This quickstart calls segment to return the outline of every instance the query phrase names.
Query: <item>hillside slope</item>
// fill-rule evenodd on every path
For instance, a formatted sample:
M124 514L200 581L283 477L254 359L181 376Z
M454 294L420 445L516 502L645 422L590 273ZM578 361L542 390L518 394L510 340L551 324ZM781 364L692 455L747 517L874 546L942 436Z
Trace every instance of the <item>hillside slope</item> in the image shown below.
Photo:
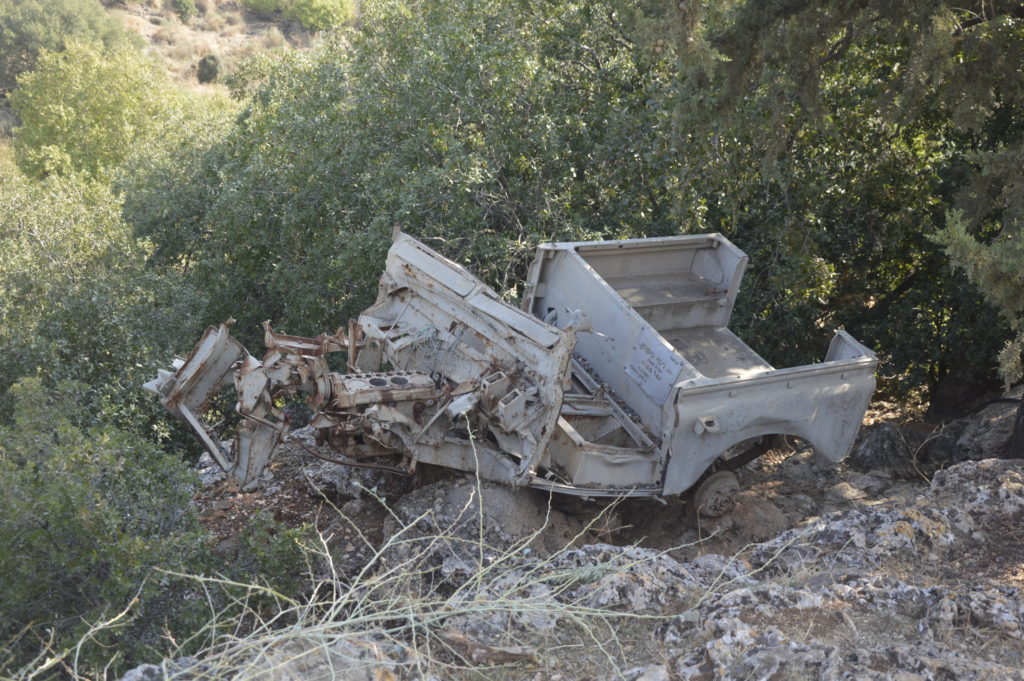
M224 70L230 70L242 59L258 51L287 45L302 48L312 46L316 35L295 22L258 16L238 0L199 0L196 4L198 14L188 22L183 22L173 9L170 0L142 2L107 0L105 4L109 12L120 20L127 29L142 36L148 44L148 50L167 63L169 71L180 80L195 82L199 60L208 55L217 55Z
M1024 470L1021 460L991 460L963 462L940 472L915 496L902 484L891 488L896 496L854 499L729 555L687 546L666 550L597 542L592 529L529 496L462 478L439 480L399 499L384 525L386 538L368 562L323 564L317 607L296 606L286 611L295 626L258 628L249 634L224 638L199 656L134 669L123 681L236 677L243 679L428 679L477 677L519 679L828 679L1024 679ZM323 533L350 548L366 527L340 520ZM357 514L369 501L346 503L341 512ZM550 530L571 540L552 551ZM813 465L799 457L793 466Z

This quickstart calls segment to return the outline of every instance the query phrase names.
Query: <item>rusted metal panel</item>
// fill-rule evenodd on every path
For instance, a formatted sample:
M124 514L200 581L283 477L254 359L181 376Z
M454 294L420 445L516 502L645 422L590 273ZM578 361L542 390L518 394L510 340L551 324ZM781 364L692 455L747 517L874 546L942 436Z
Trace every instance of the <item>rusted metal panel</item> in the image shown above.
M574 332L560 330L504 302L496 293L457 264L437 254L407 235L399 235L390 251L378 299L359 319L367 347L379 349L379 358L392 366L436 376L442 387L463 386L474 398L463 398L457 414L446 413L433 421L434 435L476 429L479 438L495 431L513 435L517 441L501 455L514 459L517 483L528 483L556 427L575 338ZM487 379L499 373L505 377L500 381Z

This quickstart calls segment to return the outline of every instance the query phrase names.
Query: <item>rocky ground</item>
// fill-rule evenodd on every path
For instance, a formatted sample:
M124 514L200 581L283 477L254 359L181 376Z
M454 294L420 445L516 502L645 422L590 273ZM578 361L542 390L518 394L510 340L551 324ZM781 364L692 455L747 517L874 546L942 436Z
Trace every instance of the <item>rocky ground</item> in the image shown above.
M347 628L354 606L346 606L330 639L268 639L245 662L245 676L264 678L426 679L471 676L541 680L576 679L1024 679L1024 461L1007 457L1016 403L998 402L959 422L936 429L882 422L866 426L851 456L839 467L821 466L807 449L783 442L741 474L745 489L734 511L714 521L688 521L682 502L631 501L608 507L550 504L544 495L487 484L462 475L414 481L383 473L337 466L308 456L309 434L297 432L276 465L275 477L261 493L241 494L220 482L210 484L199 499L224 551L231 551L231 533L254 509L267 508L286 521L313 521L342 558L334 577L343 581L369 563L382 583L393 578L404 598L422 608L419 626ZM219 675L218 661L211 659L180 661L167 668L181 678ZM163 678L164 670L150 666L133 671L137 678ZM352 581L350 594L376 588Z

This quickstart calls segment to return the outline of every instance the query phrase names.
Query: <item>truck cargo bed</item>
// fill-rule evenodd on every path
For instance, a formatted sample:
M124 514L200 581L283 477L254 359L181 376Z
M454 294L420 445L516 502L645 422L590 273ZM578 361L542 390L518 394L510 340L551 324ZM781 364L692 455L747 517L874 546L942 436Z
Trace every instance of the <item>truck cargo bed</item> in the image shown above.
M529 276L524 309L559 326L559 319L588 319L591 329L578 335L576 351L610 388L635 412L656 443L664 494L679 493L694 484L724 453L741 441L769 434L790 434L807 440L824 456L837 460L848 454L874 387L875 355L843 331L837 332L823 363L777 370L728 328L747 257L724 237L714 234L619 241L562 243L541 245Z

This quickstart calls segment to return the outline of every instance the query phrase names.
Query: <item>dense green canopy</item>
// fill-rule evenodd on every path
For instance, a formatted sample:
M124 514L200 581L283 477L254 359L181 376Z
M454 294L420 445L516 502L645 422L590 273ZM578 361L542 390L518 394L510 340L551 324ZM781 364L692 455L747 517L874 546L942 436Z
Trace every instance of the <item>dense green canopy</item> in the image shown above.
M752 310L755 320L792 315L830 325L840 322L874 343L885 359L882 371L906 385L926 384L935 407L955 409L987 382L990 360L1007 339L1006 323L1020 332L1021 271L1013 192L1020 166L1008 161L1019 154L1023 8L1019 2L974 3L789 0L752 0L744 2L681 3L652 23L646 42L671 49L677 62L679 148L689 144L683 174L702 217L753 251L756 278L758 242L773 254L764 286L777 296L768 307ZM1019 378L1020 337L1002 352L1005 379ZM950 270L947 255L937 244L950 244L950 253L981 291ZM789 345L792 337L770 322L771 337ZM1001 321L981 300L983 296L1003 312Z
M77 0L0 0L0 96L14 87L18 76L33 68L41 51L61 51L68 40L99 41L109 46L120 42L138 43L137 39L133 40L97 2Z
M752 263L736 324L769 359L782 365L820 358L832 326L846 326L882 352L888 386L927 386L933 395L984 388L1007 333L997 314L949 263L939 243L950 209L968 210L971 233L991 238L998 215L969 197L982 176L994 180L981 155L1017 139L999 94L984 108L970 87L991 93L995 83L1016 84L1016 74L978 76L953 66L970 53L969 63L985 62L985 51L1011 56L1018 38L1012 14L968 26L956 24L957 12L931 3L897 9L883 3L749 2L745 3L507 2L404 2L382 0L364 4L361 28L313 51L256 60L234 77L234 89L249 105L225 141L181 152L198 183L181 183L165 171L146 185L144 204L128 197L128 220L158 244L163 263L187 268L204 289L217 292L209 320L238 316L243 331L270 317L296 331L332 327L367 303L393 226L427 239L513 296L536 242L548 239L606 238L702 231L723 231L751 254ZM994 68L1012 71L1013 57L1000 55Z
M932 254L928 265L914 254L900 253L904 246L926 254L931 249L920 237L946 245L952 260L999 310L1018 335L1002 352L1002 370L1007 381L1020 379L1024 321L1024 267L1020 200L1024 89L1024 4L1017 2L860 1L758 0L737 3L709 41L721 58L701 73L721 81L713 108L717 114L749 111L752 101L764 111L765 158L775 161L796 155L808 134L818 151L846 155L858 141L870 142L863 148L878 159L902 148L910 154L884 177L884 193L858 191L846 200L870 205L884 221L901 214L914 217L904 230L913 240L884 244L900 249L882 256L890 270L903 264L903 277L892 279L885 295L891 300L921 291L934 295L946 289L963 300L945 301L941 313L950 332L945 339L959 364L971 362L980 348L988 354L990 343L979 346L973 341L999 338L1003 334L984 331L985 319L957 319L972 308L973 289L964 290ZM851 158L843 170L862 177L869 166ZM871 232L854 222L852 245ZM739 115L734 126L751 131L751 116ZM863 268L847 268L847 276L862 277ZM946 365L932 381L956 369ZM964 335L965 326L983 329L978 333Z

